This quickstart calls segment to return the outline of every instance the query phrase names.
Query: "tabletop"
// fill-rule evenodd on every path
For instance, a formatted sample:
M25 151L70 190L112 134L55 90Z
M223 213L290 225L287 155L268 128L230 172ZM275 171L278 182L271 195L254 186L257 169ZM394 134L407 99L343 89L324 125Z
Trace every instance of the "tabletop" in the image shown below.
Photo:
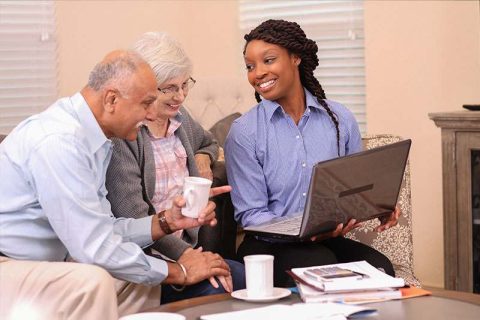
M397 300L368 304L369 307L377 308L378 312L367 319L448 319L477 320L480 313L480 295L470 293L446 290L435 288L425 288L432 292L432 296L427 296L401 300ZM173 312L181 314L185 316L187 320L196 320L202 315L261 307L274 303L287 304L292 304L301 302L300 298L297 294L293 294L286 298L269 303L255 303L238 300L231 297L230 294L221 294L184 300L164 305L148 311L153 312Z

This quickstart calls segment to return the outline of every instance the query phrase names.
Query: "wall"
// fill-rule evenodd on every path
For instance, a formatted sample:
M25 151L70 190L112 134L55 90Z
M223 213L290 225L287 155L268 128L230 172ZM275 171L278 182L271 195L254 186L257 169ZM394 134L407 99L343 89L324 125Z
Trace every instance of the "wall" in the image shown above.
M411 138L413 142L411 153L412 193L414 244L414 260L416 274L424 285L443 287L443 227L442 204L441 143L440 131L428 117L429 112L460 110L462 104L480 104L480 10L478 1L366 1L365 6L367 120L369 133L377 133L388 132Z
M414 139L411 156L415 268L417 276L426 285L443 287L443 247L441 158L440 131L428 118L428 113L433 112L459 109L464 103L480 103L480 24L478 1L365 1L367 99L367 117L369 133L393 133ZM154 30L168 31L182 42L189 53L195 65L194 74L200 76L242 76L240 71L242 41L237 30L237 20L238 10L236 1L57 1L59 61L59 92L61 96L72 94L86 83L89 71L104 54L116 48L127 47L143 32Z
M58 50L59 54L59 96L69 95L78 90L87 82L89 70L108 52L118 48L127 48L143 33L149 31L167 31L182 42L194 63L194 76L234 74L239 73L241 58L241 38L237 30L238 20L237 1L182 1L178 0L168 1L56 1Z

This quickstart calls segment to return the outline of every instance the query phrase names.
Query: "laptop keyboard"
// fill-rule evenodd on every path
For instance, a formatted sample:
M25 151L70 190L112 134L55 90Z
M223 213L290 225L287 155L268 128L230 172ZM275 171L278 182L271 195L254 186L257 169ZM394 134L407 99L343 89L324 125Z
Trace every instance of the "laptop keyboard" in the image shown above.
M300 230L302 218L304 216L300 215L299 215L294 217L277 222L272 224L265 227L264 230L270 232L284 234L298 234Z

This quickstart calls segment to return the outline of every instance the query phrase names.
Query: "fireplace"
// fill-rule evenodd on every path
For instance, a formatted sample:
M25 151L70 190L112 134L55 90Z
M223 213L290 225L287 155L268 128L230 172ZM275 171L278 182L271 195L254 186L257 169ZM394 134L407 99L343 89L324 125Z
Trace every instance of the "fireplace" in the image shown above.
M480 145L480 111L455 111L457 112L432 113L428 115L441 130L442 144L443 199L444 237L445 289L480 293Z
M473 261L473 292L480 293L480 150L471 150L471 170L472 178L471 182L472 198L472 225Z

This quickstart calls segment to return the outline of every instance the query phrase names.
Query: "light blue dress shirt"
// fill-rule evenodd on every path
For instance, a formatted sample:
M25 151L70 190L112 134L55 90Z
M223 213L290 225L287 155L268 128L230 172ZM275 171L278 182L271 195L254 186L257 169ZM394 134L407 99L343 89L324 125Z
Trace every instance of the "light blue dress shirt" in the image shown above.
M62 261L69 255L76 261L101 266L117 278L137 283L157 285L168 275L168 267L165 261L145 255L141 248L151 244L151 216L140 219L115 219L111 212L110 205L106 197L105 176L112 152L112 142L107 139L82 95L78 93L73 96L60 99L46 110L23 121L10 133L0 146L0 251L12 258L24 260Z
M258 225L275 218L303 211L310 181L313 166L318 162L338 157L336 131L331 119L312 94L305 89L307 107L297 126L291 117L274 101L264 100L233 123L225 143L225 155L228 181L232 188L231 195L235 210L235 219L243 226ZM333 101L325 100L340 122L340 156L347 155L362 150L361 137L358 125L352 113L342 105Z

